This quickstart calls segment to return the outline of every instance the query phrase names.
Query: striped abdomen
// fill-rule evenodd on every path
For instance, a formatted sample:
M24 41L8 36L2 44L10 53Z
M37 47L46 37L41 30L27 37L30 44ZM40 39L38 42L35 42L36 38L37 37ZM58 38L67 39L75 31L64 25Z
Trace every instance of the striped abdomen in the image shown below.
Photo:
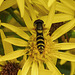
M37 47L40 53L42 53L45 47L44 45L45 45L44 41L43 32L43 23L45 23L41 20L36 20L34 23L36 30L36 35Z

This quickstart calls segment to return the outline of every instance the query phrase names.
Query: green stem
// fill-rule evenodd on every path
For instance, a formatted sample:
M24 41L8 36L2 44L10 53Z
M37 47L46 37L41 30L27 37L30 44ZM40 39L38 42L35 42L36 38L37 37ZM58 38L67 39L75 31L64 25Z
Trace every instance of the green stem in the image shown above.
M18 23L25 27L26 26L24 22L21 17L18 16L14 13L12 8L7 8L9 9L5 9L12 15L10 16L14 17L14 19L18 22L20 22Z

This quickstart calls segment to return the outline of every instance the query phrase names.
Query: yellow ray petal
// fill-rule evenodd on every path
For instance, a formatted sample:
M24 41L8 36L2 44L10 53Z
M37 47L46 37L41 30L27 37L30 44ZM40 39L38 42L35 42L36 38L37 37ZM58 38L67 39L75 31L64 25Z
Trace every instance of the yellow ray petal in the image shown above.
M31 65L32 61L31 57L30 59L29 57L28 59L25 63L22 69L22 75L27 75L27 73Z
M21 75L21 70L19 70L17 74L17 75Z
M61 58L60 65L61 65L65 64L67 61L62 59ZM68 51L66 51L65 54L70 52Z
M75 43L75 38L70 38L69 42L74 43Z
M24 13L23 19L24 19L26 25L31 33L34 33L30 30L34 28L33 23L29 15L26 10L25 8Z
M61 75L61 74L54 64L52 63L50 59L46 59L45 61L48 68L52 71L56 73L56 75Z
M0 65L5 65L6 63L6 61L2 61L1 60ZM2 57L1 54L0 57Z
M1 61L0 64L1 65L5 65L6 63L6 61ZM0 67L1 67L2 66L0 66Z
M27 27L17 27L20 29L24 31L29 31ZM12 32L12 31L6 28L4 28L3 31L6 32Z
M36 61L34 61L32 65L31 75L38 75L38 65Z
M39 61L39 69L44 69L44 66L42 61Z
M57 62L57 58L53 57L52 56L52 61L54 64L55 66Z
M0 7L1 5L4 0L0 0Z
M73 10L75 10L75 4L73 0L60 0L63 4L67 6Z
M4 50L4 54L6 54L13 51L13 49L12 45L4 41L5 37L6 38L4 33L0 28L1 37Z
M63 25L56 30L54 32L51 37L52 37L52 40L54 40L58 38L62 35L69 31L70 30L75 26L75 19L74 19L69 22Z
M1 57L0 60L1 61L11 60L19 57L24 55L26 51L24 50L16 50L18 51L14 51L7 54Z
M75 62L71 62L71 71L70 75L74 75L75 73Z
M57 49L62 50L66 50L75 48L75 43L58 43L60 44L55 44L57 47Z
M74 61L75 63L75 55L70 54L70 53L58 52L54 52L52 56L56 57L60 59L63 59L69 61Z
M17 27L23 30L24 31L29 31L27 27Z
M14 0L8 0L4 1L0 7L0 11L2 11L14 5L15 3L16 5L16 1Z
M53 23L54 23L66 21L71 20L75 17L74 16L66 14L57 14L54 16Z
M17 38L7 38L3 40L14 45L19 46L20 46L24 47L28 45L29 44L25 41L21 39Z
M44 0L37 0L45 7L48 11L48 7Z
M56 1L54 0L48 0L48 7L50 7L53 3L54 2Z
M1 23L1 25L11 30L23 38L29 40L29 36L23 31L17 27L14 26L6 23Z
M33 4L34 3L37 4L42 4L37 0L31 0Z
M48 10L48 4L47 6L48 1L46 0L32 0L33 3L37 4L42 6Z
M45 15L49 13L48 12L42 5L35 3L34 2L33 6L41 15Z
M30 12L32 20L33 20L33 22L37 19L36 15L32 6L29 2L30 1L26 0L26 2Z
M45 27L49 29L51 26L53 19L55 12L55 8L56 2L52 5L51 10L49 10L49 12L46 25ZM49 32L48 30L47 33Z
M44 21L44 24L46 24L48 16L43 16L41 17L38 18Z
M60 65L61 65L65 64L67 61L62 59L61 58Z
M21 13L21 17L25 16L24 15L24 0L17 0L17 3Z
M19 64L21 68L22 68L27 58L27 55L24 55L22 60L21 60Z
M53 75L51 71L49 70L43 69L39 69L39 74L37 75Z
M44 1L48 6L48 0L44 0Z
M72 20L74 17L73 15L63 14L55 14L54 18L52 23L56 23L64 21ZM48 16L43 16L41 17L38 18L44 21L44 24L46 24Z
M62 3L57 2L56 5L56 10L62 12L66 13L67 14L73 15L74 17L74 11L69 8Z

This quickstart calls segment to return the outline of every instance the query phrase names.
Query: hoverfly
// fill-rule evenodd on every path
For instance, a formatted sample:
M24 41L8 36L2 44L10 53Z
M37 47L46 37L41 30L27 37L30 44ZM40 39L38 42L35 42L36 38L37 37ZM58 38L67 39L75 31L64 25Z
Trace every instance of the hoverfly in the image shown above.
M44 38L43 33L44 27L43 29L44 22L41 20L39 19L34 22L34 23L36 34L36 39L37 43L36 41L37 47L40 53L42 53L45 47Z

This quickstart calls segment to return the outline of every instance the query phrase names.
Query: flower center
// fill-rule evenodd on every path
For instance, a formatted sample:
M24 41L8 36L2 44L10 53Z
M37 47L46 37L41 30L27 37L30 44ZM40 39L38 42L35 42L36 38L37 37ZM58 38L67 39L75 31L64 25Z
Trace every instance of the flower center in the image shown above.
M51 54L49 53L53 52L54 48L54 42L52 42L49 35L47 36L45 37L47 38L44 38L45 47L42 53L40 53L37 47L36 41L36 37L32 35L29 41L30 51L29 49L28 55L29 55L33 58L35 59L33 60L43 60L43 62L46 57L46 55Z
M0 65L2 68L2 72L1 70L0 75L17 75L17 73L20 68L18 64L19 63L14 63L8 62L6 65L2 66Z

